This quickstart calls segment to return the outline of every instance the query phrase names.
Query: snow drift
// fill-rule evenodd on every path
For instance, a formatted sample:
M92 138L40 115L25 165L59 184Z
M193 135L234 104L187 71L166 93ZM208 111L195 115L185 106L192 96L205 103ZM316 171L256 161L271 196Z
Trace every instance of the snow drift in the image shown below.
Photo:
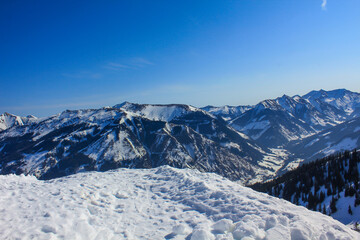
M0 176L0 235L4 239L162 239L277 239L360 239L360 235L346 226L329 217L292 204L288 202L252 190L212 173L203 173L190 169L176 169L166 166L153 169L119 169L107 172L88 172L46 181L38 181L35 177L10 175Z

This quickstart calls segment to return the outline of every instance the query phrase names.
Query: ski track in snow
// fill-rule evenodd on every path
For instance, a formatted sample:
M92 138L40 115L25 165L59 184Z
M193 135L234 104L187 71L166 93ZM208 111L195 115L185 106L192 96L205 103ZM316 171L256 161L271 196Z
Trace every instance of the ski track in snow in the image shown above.
M122 169L106 172L89 172L47 181L39 181L34 177L9 175L0 177L0 239L182 239L197 240L212 239L319 239L323 240L338 239L360 239L359 234L332 218L276 198L254 191L214 174L204 173L189 169L176 169L166 166L153 169Z

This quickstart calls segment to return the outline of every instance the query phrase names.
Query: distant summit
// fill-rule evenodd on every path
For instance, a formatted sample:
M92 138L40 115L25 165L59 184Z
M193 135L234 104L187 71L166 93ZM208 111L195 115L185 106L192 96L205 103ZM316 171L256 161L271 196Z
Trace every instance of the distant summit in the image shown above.
M6 112L0 115L0 131L1 131L5 130L14 126L20 126L36 120L37 119L35 116L31 115L24 117L17 116Z

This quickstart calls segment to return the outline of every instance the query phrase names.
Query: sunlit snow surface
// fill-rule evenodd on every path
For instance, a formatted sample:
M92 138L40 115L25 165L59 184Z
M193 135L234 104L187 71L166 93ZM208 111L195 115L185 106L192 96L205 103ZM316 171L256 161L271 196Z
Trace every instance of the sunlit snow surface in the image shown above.
M195 239L304 239L360 239L359 234L329 217L252 190L239 185L214 174L200 172L188 169L176 169L164 166L159 168L143 170L120 169L108 172L87 172L48 181L40 181L32 177L9 175L0 177L0 239Z

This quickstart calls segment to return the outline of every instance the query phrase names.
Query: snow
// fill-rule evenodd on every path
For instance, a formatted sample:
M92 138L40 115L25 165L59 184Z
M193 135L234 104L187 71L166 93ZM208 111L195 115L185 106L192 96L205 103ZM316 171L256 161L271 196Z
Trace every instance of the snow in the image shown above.
M188 105L173 104L165 105L139 104L124 102L126 103L116 105L113 107L121 109L130 115L144 117L151 120L168 122L180 116L193 112L200 111L204 113L209 114L209 113L205 111Z
M355 92L351 92L345 89L336 89L338 90L326 91L322 90L318 91L313 91L303 96L303 98L307 99L310 103L314 105L317 109L321 111L321 108L319 103L323 102L331 105L346 112L347 116L354 112L355 109L357 105L360 101L360 94Z
M154 106L148 105L142 110L140 115L152 120L169 121L185 113L185 109L184 108L180 108L176 106Z
M326 155L328 155L332 154L336 152L347 150L351 150L356 148L358 139L356 137L355 139L349 138L343 138L339 143L331 145L321 151L322 152Z
M358 222L360 219L360 206L354 207L355 196L349 196L345 197L345 192L343 191L339 193L340 197L337 201L336 205L337 209L337 212L333 213L331 216L345 224L352 224L355 218ZM353 213L352 215L348 214L348 209L349 205L351 208ZM330 202L331 197L327 197L329 202Z
M304 160L305 159L296 158L296 159L287 164L285 168L283 168L287 171L293 170L294 169L298 167Z
M103 161L101 160L107 160L112 158L116 161L120 161L125 159L130 160L128 159L133 159L140 158L146 154L146 151L143 146L135 146L129 137L127 132L121 131L117 134L114 130L105 136L99 139L96 143L84 148L84 151L86 155L95 160L100 162L99 168Z
M223 115L223 117L226 121L230 121L234 116L236 116L240 115L249 110L253 108L253 106L230 106L227 105L219 107L211 106L207 106L200 109L202 109L214 115Z
M303 147L307 148L311 146L315 143L319 141L319 138L316 138L310 142Z
M292 204L283 200L259 193L211 173L203 173L189 169L178 169L165 166L153 169L122 169L106 172L87 172L44 182L30 176L18 176L12 175L0 176L0 235L4 239L195 239L278 239L360 239L360 235L341 223L329 217Z
M251 122L248 124L242 127L237 125L234 123L233 122L232 127L238 131L242 131L246 133L247 133L251 130L261 130L259 133L251 135L252 139L256 140L261 137L263 133L267 131L270 127L270 122L267 120L263 120L261 121L255 122Z
M23 122L21 118L21 117L12 114L6 113L0 115L0 131L5 130L13 126L20 125L20 126L25 124Z
M271 175L275 176L278 170L281 169L288 158L289 154L285 149L279 148L270 148L268 149L272 152L265 155L264 156L262 160L258 162L258 165L272 170L273 174Z
M26 164L24 168L25 172L26 173L32 172L31 171L32 169L36 169L39 165L43 164L44 159L46 155L47 154L50 152L46 151L41 151L43 152L38 152L34 154L25 154L23 157L24 161Z

